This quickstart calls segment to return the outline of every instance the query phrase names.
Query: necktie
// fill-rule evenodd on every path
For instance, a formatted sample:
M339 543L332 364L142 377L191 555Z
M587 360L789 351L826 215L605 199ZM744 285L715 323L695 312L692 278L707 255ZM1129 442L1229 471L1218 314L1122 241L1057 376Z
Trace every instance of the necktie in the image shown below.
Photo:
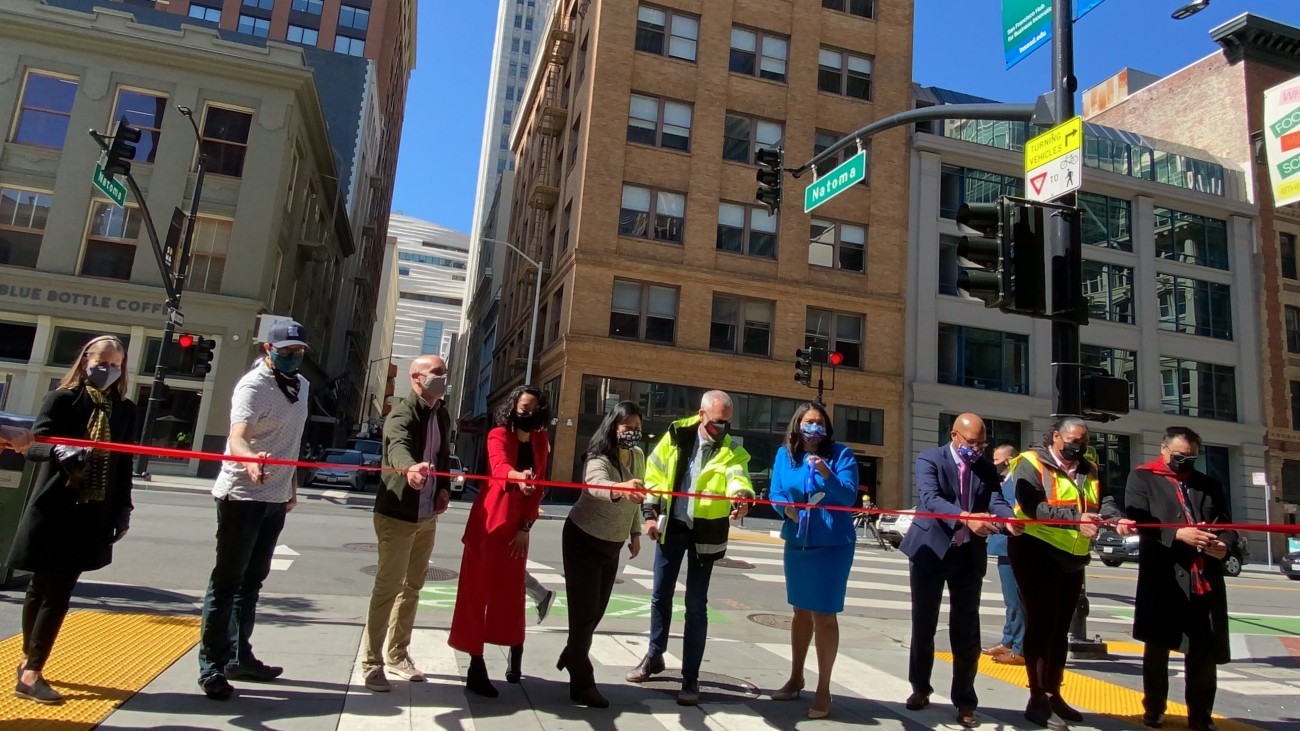
M969 465L964 461L959 461L958 466L959 475L958 494L959 507L964 511L968 511L970 507L969 486ZM958 545L963 545L970 540L970 529L963 523L954 534L954 542Z

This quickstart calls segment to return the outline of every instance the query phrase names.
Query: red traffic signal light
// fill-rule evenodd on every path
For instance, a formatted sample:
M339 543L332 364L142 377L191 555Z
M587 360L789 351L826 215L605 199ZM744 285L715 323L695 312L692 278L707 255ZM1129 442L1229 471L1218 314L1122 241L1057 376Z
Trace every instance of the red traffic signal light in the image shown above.
M829 356L829 361L831 365L836 366L842 365L844 361L844 355L838 352L832 352Z
M177 343L180 348L185 349L193 347L197 340L197 336L189 334L183 334L178 336Z

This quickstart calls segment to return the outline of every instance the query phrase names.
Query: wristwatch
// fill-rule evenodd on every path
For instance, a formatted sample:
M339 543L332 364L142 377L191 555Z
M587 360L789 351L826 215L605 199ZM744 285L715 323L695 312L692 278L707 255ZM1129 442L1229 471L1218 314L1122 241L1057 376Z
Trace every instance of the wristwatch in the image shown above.
M524 532L529 532L535 521L530 520L524 523L520 530Z

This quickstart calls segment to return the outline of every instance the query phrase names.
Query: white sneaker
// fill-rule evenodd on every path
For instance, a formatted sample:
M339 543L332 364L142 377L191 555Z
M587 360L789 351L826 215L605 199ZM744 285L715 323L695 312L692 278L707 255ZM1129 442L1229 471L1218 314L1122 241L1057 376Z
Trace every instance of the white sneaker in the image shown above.
M538 617L537 623L541 624L548 615L556 594L555 590L548 590L546 596L536 605L536 609Z
M387 664L386 667L389 672L401 678L411 682L425 682L426 678L422 672L417 668L409 657L396 664Z

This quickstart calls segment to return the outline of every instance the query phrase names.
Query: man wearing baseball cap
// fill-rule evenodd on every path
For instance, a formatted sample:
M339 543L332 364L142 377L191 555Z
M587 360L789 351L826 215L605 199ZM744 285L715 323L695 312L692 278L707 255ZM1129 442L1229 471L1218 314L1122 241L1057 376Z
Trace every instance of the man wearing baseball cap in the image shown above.
M308 382L298 371L308 348L307 331L296 321L282 320L270 328L263 356L237 384L232 395L229 435L225 453L249 461L225 461L212 491L217 508L216 557L203 605L199 657L201 690L212 700L227 700L234 691L228 680L271 682L284 670L264 663L253 655L251 641L259 592L270 571L273 552L286 517L296 504L295 467L265 465L266 458L289 459L297 457L303 429L308 417Z

